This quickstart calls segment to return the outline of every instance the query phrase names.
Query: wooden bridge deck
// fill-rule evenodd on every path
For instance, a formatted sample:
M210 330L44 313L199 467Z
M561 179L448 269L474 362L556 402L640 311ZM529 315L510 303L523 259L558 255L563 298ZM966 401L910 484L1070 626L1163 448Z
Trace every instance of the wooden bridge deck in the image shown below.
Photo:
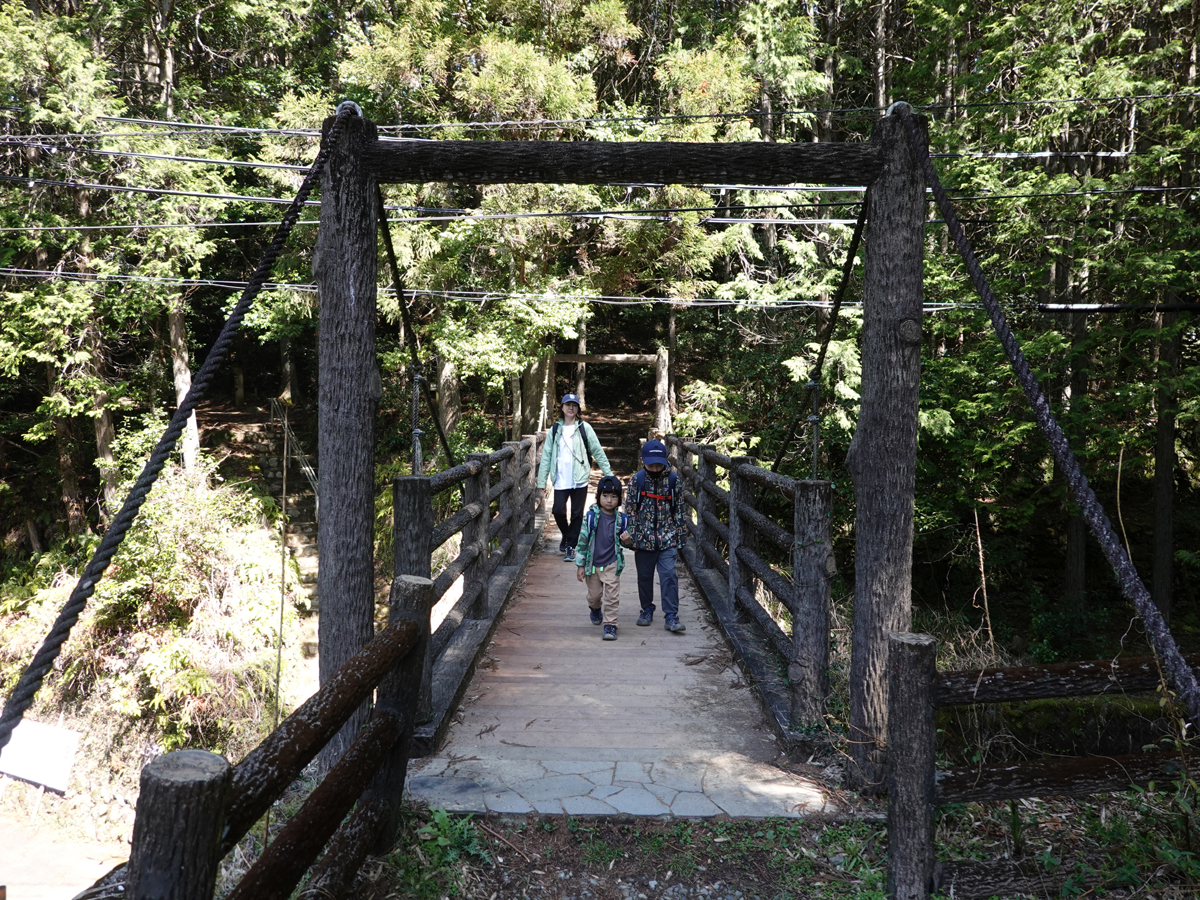
M549 549L558 547L559 531L549 523L544 549L531 559L523 589L511 601L469 689L445 745L432 757L413 762L408 789L412 798L457 811L588 815L795 816L831 809L831 801L821 784L792 775L770 764L781 754L757 703L733 665L723 639L681 565L680 618L688 626L684 635L664 631L660 606L651 627L635 627L639 603L631 552L622 577L618 641L601 641L602 628L590 624L584 586L576 582L575 567Z

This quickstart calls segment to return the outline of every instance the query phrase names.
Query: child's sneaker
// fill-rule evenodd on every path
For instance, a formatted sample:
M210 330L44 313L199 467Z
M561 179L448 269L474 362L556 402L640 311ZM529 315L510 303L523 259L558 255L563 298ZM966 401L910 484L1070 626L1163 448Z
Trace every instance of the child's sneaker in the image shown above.
M665 615L664 626L665 630L675 633L680 633L686 631L686 626L674 615Z
M590 620L593 625L601 625L603 620L601 608L589 608L590 612Z
M653 610L647 609L642 609L636 623L639 626L649 626L652 624Z
M613 641L617 640L617 626L613 625L605 625L604 627L602 639L606 641Z
M564 557L564 561L570 562L574 562L576 556L576 552L574 548L569 547L565 550Z

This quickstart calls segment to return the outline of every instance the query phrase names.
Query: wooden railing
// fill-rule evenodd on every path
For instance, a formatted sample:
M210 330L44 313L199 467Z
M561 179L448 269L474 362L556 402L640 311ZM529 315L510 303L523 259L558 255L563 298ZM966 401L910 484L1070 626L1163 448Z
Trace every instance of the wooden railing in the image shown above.
M757 467L754 458L722 456L712 446L692 444L670 434L667 439L672 465L681 477L681 496L686 505L685 520L692 539L682 555L786 738L798 738L822 723L828 694L830 581L836 569L832 551L830 517L832 486L830 482L797 480ZM772 493L791 502L791 521L783 526L762 512L760 498ZM760 600L760 587L788 612L792 626L788 634ZM728 490L718 485L718 469L728 477ZM783 565L771 565L767 556L783 561ZM778 673L786 667L786 682Z
M430 638L423 669L418 720L413 753L420 756L430 752L445 733L451 711L469 681L475 663L537 537L544 517L545 494L535 483L545 431L503 444L498 452L469 454L466 463L432 476L399 477L394 484L396 527L394 539L394 572L432 578L435 605L461 576L463 592ZM462 484L463 505L435 524L432 498ZM434 577L432 571L433 552L461 532L460 552Z
M938 805L1044 796L1074 796L1121 791L1155 782L1170 785L1200 760L1190 755L1166 751L1114 756L1074 757L938 771L936 764L936 716L938 709L980 703L995 703L1116 693L1132 694L1155 691L1161 678L1153 658L1066 663L1040 666L938 673L935 666L936 641L928 635L894 634L889 637L888 788L888 894L902 900L926 900L935 889L963 898L1010 894L1057 895L1058 888L1036 864L1012 860L935 862L934 821ZM1187 659L1193 669L1200 665L1200 656Z
M435 475L400 478L395 481L395 577L391 589L388 625L235 767L216 754L191 749L165 754L143 768L129 861L80 895L80 900L108 898L211 900L219 862L240 841L365 700L375 698L371 717L348 749L230 893L229 900L288 898L307 871L311 873L301 898L334 898L347 893L367 853L386 853L395 842L408 760L436 743L502 608L535 544L543 514L544 494L534 483L544 432L507 443L493 454L471 454L465 464ZM464 505L435 525L430 498L463 483ZM463 594L435 633L431 628L432 607L462 575ZM431 580L431 552L461 530L461 553ZM499 478L491 484L491 470L499 466Z
M313 870L303 897L335 897L344 894L368 852L385 852L395 842L425 648L433 585L429 579L401 575L393 581L388 625L235 767L218 754L188 749L165 754L143 767L129 861L82 894L80 898L124 897L139 900L168 897L178 900L212 900L219 861L237 844L365 700L374 696L373 714L357 738L229 895L230 900L288 898L309 868ZM314 868L312 864L328 842L331 846Z

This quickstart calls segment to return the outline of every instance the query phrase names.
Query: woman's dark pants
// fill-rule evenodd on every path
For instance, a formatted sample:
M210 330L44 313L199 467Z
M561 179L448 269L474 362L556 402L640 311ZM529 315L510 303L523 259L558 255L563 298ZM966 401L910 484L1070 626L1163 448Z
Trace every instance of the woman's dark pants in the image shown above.
M562 535L562 549L575 548L579 537L588 490L587 485L577 488L560 490L555 488L552 511L553 517ZM567 508L568 499L571 505L570 516L568 521Z

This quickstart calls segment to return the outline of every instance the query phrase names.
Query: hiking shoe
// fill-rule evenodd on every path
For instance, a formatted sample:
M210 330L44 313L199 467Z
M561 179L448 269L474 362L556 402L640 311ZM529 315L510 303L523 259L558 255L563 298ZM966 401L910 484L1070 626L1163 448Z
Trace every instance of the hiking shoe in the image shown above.
M617 640L617 626L609 624L604 626L602 639L606 641L613 641Z
M665 615L664 626L665 630L675 633L680 633L686 631L686 627L675 615Z
M602 611L600 608L590 608L590 620L593 625L601 625L603 620Z
M570 562L574 562L576 556L576 552L574 548L568 547L565 552L564 557L564 561Z
M649 626L652 624L653 610L647 609L642 609L636 623L639 626Z

